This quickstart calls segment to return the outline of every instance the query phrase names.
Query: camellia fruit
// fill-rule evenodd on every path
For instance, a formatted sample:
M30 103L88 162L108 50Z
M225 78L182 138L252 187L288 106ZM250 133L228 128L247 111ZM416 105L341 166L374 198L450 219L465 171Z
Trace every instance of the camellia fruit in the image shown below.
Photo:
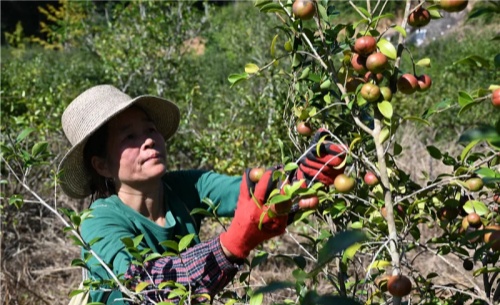
M252 182L257 183L261 178L265 171L265 169L260 167L256 167L258 168L252 168L249 173L249 178Z
M319 203L319 199L317 196L313 195L312 196L301 198L298 203L299 208L302 209L315 209L318 207Z
M498 194L494 194L493 197L493 202L498 203L500 204L500 194L496 193Z
M292 201L290 200L288 201L280 202L272 205L270 206L270 210L277 215L284 215L289 213L293 205Z
M493 91L491 99L492 105L497 108L500 108L500 89L497 89Z
M439 2L439 6L444 10L448 12L458 12L464 10L467 6L469 1L465 0L440 0Z
M476 213L474 212L469 214L468 213L467 220L469 224L469 225L475 228L477 228L481 226L482 224L480 216Z
M293 3L292 8L293 15L302 20L309 20L313 18L316 12L315 4L310 0L297 0Z
M362 86L362 87L360 91L361 96L367 101L370 102L374 102L378 100L380 96L380 88L376 85L371 83L367 83Z
M366 58L354 52L351 58L351 64L354 70L359 73L361 74L366 72L367 71L366 66Z
M387 285L388 290L390 294L396 297L403 297L411 293L412 288L412 284L409 278L403 275L394 275L389 278Z
M373 172L369 171L367 171L364 176L364 181L367 185L372 186L376 185L380 182L379 181L377 177Z
M308 122L301 121L299 122L298 122L296 127L297 131L300 135L306 136L310 136L313 132L313 130L311 126Z
M384 87L380 87L380 91L382 96L385 102L386 101L391 101L392 99L392 91L389 87L383 86Z
M490 230L490 232L485 233L483 237L483 239L485 243L489 243L491 240L491 247L496 249L500 249L500 236L498 232L500 232L500 225L489 225L485 227L485 230Z
M466 181L466 184L469 190L474 192L478 191L482 189L484 184L481 178L475 177L473 178L471 178Z
M355 179L345 174L340 174L335 178L334 182L334 186L337 191L341 193L347 193L353 190L355 186Z
M373 80L376 84L381 83L384 77L382 73L376 73L376 74L369 71L365 73L364 78L365 81L368 82L371 80Z
M399 78L397 82L397 86L398 90L399 91L404 94L411 94L415 92L417 90L418 86L418 81L416 77L414 75L410 74L404 74L399 77Z
M418 85L417 90L421 92L426 91L430 88L432 84L432 80L431 79L428 75L424 74L417 77L417 79Z
M419 7L409 15L407 20L409 25L413 27L421 27L425 26L430 23L431 19L431 18L430 14L428 10L422 7Z
M376 50L377 44L375 38L371 36L365 36L358 38L355 42L354 47L354 51L359 54L365 56L367 56L372 53Z
M388 60L387 58L383 53L377 52L368 56L366 60L366 68L370 71L374 73L379 73L385 70L386 66L387 68Z

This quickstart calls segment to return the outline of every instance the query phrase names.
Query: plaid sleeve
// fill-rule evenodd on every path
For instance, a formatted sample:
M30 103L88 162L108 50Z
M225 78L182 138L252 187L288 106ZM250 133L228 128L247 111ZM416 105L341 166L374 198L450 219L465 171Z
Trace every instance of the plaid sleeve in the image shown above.
M144 290L145 305L152 302L167 301L174 302L179 301L179 296L171 296L169 299L169 293L177 287L169 284L161 289L156 288L161 283L172 281L187 288L196 302L205 302L209 301L233 279L239 269L239 265L230 262L226 257L221 247L218 237L207 242L199 244L190 248L185 252L181 253L180 257L164 257L144 263L144 266L138 266L131 264L125 275L125 279L129 280L129 288L134 290L137 285L142 282L147 282L151 284ZM201 294L210 295L210 300Z

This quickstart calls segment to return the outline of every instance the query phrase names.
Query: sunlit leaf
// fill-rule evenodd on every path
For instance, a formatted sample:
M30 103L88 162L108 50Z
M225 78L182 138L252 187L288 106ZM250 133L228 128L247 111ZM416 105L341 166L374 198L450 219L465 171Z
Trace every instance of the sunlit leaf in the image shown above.
M25 139L28 136L33 132L36 130L33 128L26 128L17 136L16 141L18 143Z
M249 305L261 305L263 301L263 293L254 293L251 297L249 303Z
M380 112L385 118L390 119L392 118L393 114L393 110L392 105L390 102L386 101L381 101L383 102L377 103L377 106Z
M249 63L245 65L245 72L249 74L252 74L257 73L260 69L257 65L252 63Z
M179 247L178 251L181 252L186 249L190 245L192 241L195 237L196 235L193 233L182 237L180 241L179 242Z
M416 63L416 65L424 67L431 67L431 62L430 58L424 58L420 60Z
M473 67L484 68L489 68L489 61L479 56L475 55L471 55L456 61L452 64L455 65L468 65Z
M272 58L275 58L276 43L277 41L278 35L275 35L273 38L270 49L270 53ZM247 73L251 73L249 72L245 70Z
M488 208L483 202L474 200L469 200L464 204L463 209L468 213L472 213L474 212L481 216L483 216L489 213L489 209Z
M398 25L394 25L396 26L393 26L393 29L397 31L402 34L403 37L406 37L407 34L405 29L402 27Z
M384 38L381 38L377 43L377 45L380 50L380 52L387 56L388 58L392 59L396 59L397 55L397 53L396 49L393 44Z

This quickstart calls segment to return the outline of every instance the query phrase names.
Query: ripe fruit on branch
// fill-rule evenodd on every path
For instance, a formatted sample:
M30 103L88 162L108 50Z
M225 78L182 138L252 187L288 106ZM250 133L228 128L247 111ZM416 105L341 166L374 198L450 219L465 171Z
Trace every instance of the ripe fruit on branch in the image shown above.
M319 203L319 199L317 196L313 195L312 196L301 198L298 203L300 209L315 209L318 207Z
M379 181L376 175L372 172L371 171L367 171L364 176L364 181L367 185L372 186L373 186L379 183Z
M404 74L399 77L399 78L397 82L397 86L398 90L399 91L404 94L411 94L415 92L417 90L418 86L418 81L416 77L414 75L410 74Z
M261 178L265 171L265 169L260 167L256 167L258 168L252 168L249 173L249 178L252 182L257 183Z
M351 64L354 70L359 73L361 74L366 72L367 71L366 66L366 58L354 52L351 58Z
M422 7L419 7L408 16L408 24L413 27L422 27L428 24L431 20L431 16L428 10Z
M378 100L380 96L380 90L378 86L374 84L370 83L365 83L362 87L360 91L361 95L366 101L370 102L374 102Z
M458 12L464 10L467 6L469 1L465 0L440 0L439 5L442 9L448 12Z
M490 230L495 230L492 232L486 232L483 238L485 243L487 243L491 242L491 248L495 251L500 251L500 225L490 225L485 227L485 229Z
M423 92L423 91L427 91L431 86L432 85L432 81L430 77L428 75L424 74L417 77L418 85L418 86L417 90Z
M313 130L311 126L308 122L301 121L299 122L298 122L296 127L297 131L300 135L306 136L310 136L313 132Z
M471 191L475 192L481 190L484 184L481 178L475 177L473 178L471 178L466 181L467 188Z
M310 0L297 0L293 3L292 7L292 11L295 17L296 17L302 20L309 20L313 18L316 12L316 8L314 3Z
M493 91L491 99L492 105L497 108L500 108L500 89L497 89Z
M334 182L334 186L337 191L341 193L347 193L353 190L355 186L355 179L352 177L348 176L345 174L340 174L335 178Z
M358 38L355 42L354 47L354 51L359 54L362 55L366 56L374 52L375 51L377 46L375 38L371 36L365 36Z
M471 227L477 228L481 226L482 224L480 216L477 213L473 212L474 213L470 213L467 217L467 221Z
M410 294L412 288L412 284L409 278L403 275L394 275L389 278L387 286L390 294L396 297L403 297L409 294Z
M392 99L392 92L390 88L385 86L384 87L380 87L380 91L382 96L384 100L385 101L391 101Z
M374 73L379 73L385 70L386 66L387 68L388 60L387 58L383 53L377 52L368 56L366 60L366 68L370 71Z

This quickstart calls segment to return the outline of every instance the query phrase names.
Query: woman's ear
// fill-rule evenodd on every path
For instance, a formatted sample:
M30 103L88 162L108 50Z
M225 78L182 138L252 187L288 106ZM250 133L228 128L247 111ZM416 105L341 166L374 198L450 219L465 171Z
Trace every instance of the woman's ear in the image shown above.
M93 156L91 159L91 164L98 174L106 178L112 177L110 171L108 167L105 159L97 156Z

